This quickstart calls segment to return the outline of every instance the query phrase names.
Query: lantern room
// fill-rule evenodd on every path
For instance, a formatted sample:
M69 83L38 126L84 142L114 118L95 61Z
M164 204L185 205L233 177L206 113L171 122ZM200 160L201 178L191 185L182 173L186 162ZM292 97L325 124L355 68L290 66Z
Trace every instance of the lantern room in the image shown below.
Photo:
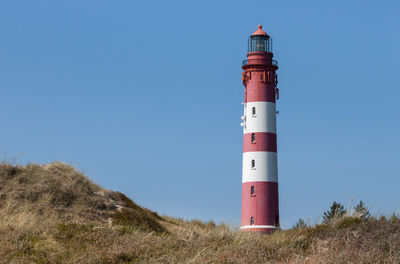
M261 25L258 25L258 29L249 37L248 42L248 52L272 52L272 40L268 34L263 30Z

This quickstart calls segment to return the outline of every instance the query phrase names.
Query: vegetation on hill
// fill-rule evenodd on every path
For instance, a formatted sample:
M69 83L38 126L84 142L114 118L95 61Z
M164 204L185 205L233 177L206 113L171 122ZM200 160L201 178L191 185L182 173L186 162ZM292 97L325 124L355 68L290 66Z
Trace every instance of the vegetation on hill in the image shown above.
M328 211L324 212L323 217L323 221L326 223L333 220L337 218L343 217L346 213L346 210L345 210L343 205L335 201L333 203Z
M250 234L241 232L223 225L216 225L212 222L188 221L159 215L137 205L123 194L106 190L91 182L82 174L72 167L62 163L53 163L46 165L31 164L26 166L0 165L0 263L400 263L400 220L396 215L390 218L382 217L365 216L365 205L361 204L360 211L335 216L321 224L309 226L303 221L294 228L285 231L279 230L271 235Z

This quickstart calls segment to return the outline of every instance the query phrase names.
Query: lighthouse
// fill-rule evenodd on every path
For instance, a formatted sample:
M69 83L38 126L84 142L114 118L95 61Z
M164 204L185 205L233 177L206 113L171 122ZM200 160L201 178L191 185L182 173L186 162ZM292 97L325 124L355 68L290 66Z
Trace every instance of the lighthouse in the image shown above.
M241 231L270 232L276 230L279 226L278 180L277 160L276 101L279 96L279 91L277 88L277 77L276 72L278 68L277 61L273 60L272 45L272 39L259 25L257 30L248 38L248 47L247 60L243 61L242 70L243 68L242 79L245 88L244 99L244 114L242 117L243 137L242 194Z

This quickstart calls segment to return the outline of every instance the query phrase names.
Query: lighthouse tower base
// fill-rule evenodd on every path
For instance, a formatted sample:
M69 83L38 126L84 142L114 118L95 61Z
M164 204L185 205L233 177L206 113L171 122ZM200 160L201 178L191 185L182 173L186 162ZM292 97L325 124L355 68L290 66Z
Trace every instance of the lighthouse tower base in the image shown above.
M276 228L278 227L270 226L242 226L240 229L240 231L251 232L263 233L270 234L278 229Z

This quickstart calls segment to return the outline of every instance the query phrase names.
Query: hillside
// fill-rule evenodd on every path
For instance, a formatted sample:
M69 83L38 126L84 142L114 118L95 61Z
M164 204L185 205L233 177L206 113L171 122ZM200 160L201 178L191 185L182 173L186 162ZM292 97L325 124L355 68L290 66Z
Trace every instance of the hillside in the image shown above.
M163 216L137 205L121 193L106 190L93 183L84 175L69 165L57 162L46 165L31 164L24 166L0 164L0 263L400 263L400 219L394 216L389 219L385 217L372 217L366 220L347 216L325 224L284 231L278 231L271 235L262 235L242 233L223 225L217 226L211 222L189 221Z

